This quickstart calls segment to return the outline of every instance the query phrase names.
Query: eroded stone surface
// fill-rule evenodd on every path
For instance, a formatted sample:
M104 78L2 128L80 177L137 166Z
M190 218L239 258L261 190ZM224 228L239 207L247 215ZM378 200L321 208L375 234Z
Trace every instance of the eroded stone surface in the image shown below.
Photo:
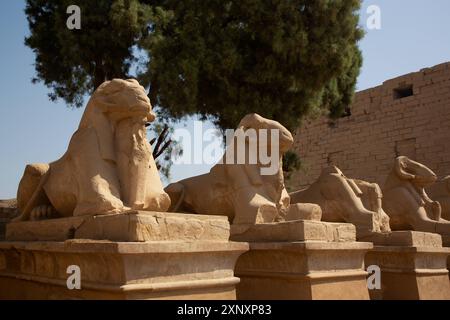
M5 236L6 224L12 220L10 219L12 219L17 216L17 203L16 199L11 199L7 200L0 200L0 240L3 240Z
M377 184L367 182L359 180L347 178L337 166L331 166L323 170L317 181L307 188L291 193L291 204L302 203L313 203L319 205L322 210L322 220L330 222L345 222L354 224L358 230L362 230L372 232L386 232L390 231L389 218L383 210L381 205L382 197L381 190Z
M359 241L371 242L378 246L394 246L417 247L423 247L442 248L443 243L442 238L439 234L428 233L424 232L408 231L396 231L388 233L376 233L368 234L364 236L358 237Z
M81 240L70 240L63 242L0 242L0 299L235 299L235 286L239 280L234 275L235 262L239 255L248 250L248 244L223 241L171 241L140 243L125 243L105 241ZM67 285L67 266L78 265L82 273L81 290L68 290Z
M417 162L413 161L407 157L402 156L397 158L383 188L383 208L390 217L390 223L393 230L410 230L435 233L443 235L450 235L450 222L441 218L441 207L439 202L430 199L424 189L436 183L437 178L436 174L424 165Z
M15 199L8 199L6 200L0 200L0 213L7 212L17 209L17 200Z
M273 120L267 119L255 114L249 114L242 119L230 144L227 148L220 162L213 167L207 174L189 178L170 185L164 190L170 195L172 203L171 211L204 214L219 214L227 216L233 224L240 225L267 223L284 221L288 212L290 203L288 193L285 188L282 164L282 157L291 147L293 143L293 136L283 125ZM261 158L262 151L268 151L272 156L268 165L266 160ZM266 140L261 139L262 134L266 134ZM273 132L279 135L272 137ZM249 161L251 156L254 161ZM261 151L255 153L256 149Z
M317 221L301 220L296 221L292 221L276 223L269 223L253 225L232 225L230 239L234 241L261 242L281 242L304 241L346 242L356 241L356 230L353 224L337 223L329 223Z
M442 235L442 242L444 247L450 247L450 235Z
M13 241L62 241L74 238L75 231L80 227L87 218L88 217L69 217L71 218L52 219L40 221L9 222L6 227L6 240Z
M238 299L251 300L263 299L268 300L323 300L330 299L344 300L349 299L368 300L369 296L366 279L367 273L364 269L364 254L374 246L370 243L350 242L335 242L331 243L323 242L266 242L264 243L250 243L250 250L239 257L235 270L236 274L241 280L237 288Z
M321 221L322 219L322 210L320 206L316 204L302 203L294 203L296 204L291 203L289 207L288 212L286 217L286 221L300 220L304 220Z
M380 267L381 271L381 290L376 290L370 291L372 299L397 300L450 300L450 291L449 274L447 268L447 259L450 254L450 248L406 246L376 246L366 254L365 261L366 266L374 265Z
M159 241L194 240L227 241L230 233L229 224L227 218L222 216L208 216L140 211L131 211L120 214L65 218L40 221L15 222L8 225L6 237L8 241L63 241L69 239L87 239L132 242Z
M166 211L170 204L170 198L164 191L146 134L146 123L154 121L155 117L145 89L135 80L115 79L104 83L97 88L89 101L77 130L72 137L66 153L60 159L49 164L33 164L26 167L18 189L18 202L20 214L17 221L35 220L59 217L66 217L116 213L128 210Z
M431 198L440 203L442 212L441 211L442 218L447 219L445 220L450 220L450 176L446 176L438 181L434 184L427 188L427 192L429 193Z

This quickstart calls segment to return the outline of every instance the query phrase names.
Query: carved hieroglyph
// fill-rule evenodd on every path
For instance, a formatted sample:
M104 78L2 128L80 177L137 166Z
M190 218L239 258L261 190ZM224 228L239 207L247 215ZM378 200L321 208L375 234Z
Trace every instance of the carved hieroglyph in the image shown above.
M322 210L322 220L330 222L342 222L353 223L360 230L372 232L390 232L389 218L382 208L382 194L378 184L358 180L350 179L345 176L339 168L332 166L323 170L317 181L308 188L290 194L292 204L299 203L311 203L318 204Z
M204 214L213 214L226 215L236 224L253 224L279 221L284 219L289 207L289 196L285 188L281 159L283 155L293 144L292 134L278 122L264 118L256 114L249 114L242 119L236 132L242 130L245 134L249 129L254 129L257 146L271 151L271 144L276 143L279 151L278 164L274 174L262 174L262 169L268 166L262 164L259 154L256 162L252 164L247 158L243 164L239 164L234 157L231 162L226 160L230 147L224 154L222 163L216 165L206 174L186 179L168 186L165 190L170 196L172 201L171 211ZM278 141L272 141L269 131L267 135L267 141L263 142L259 139L260 129L273 130L278 130ZM245 154L249 156L249 140L245 139Z
M17 198L20 215L17 220L32 220L56 216L61 217L117 213L128 209L162 211L166 211L170 205L170 199L164 191L146 134L145 123L155 121L155 116L145 90L136 80L127 80L115 79L104 83L94 92L88 103L78 129L72 137L66 153L58 160L49 164L35 164L27 166L19 186Z
M441 207L439 202L431 200L424 189L434 184L437 179L435 173L425 166L406 157L402 156L396 159L394 166L386 181L383 190L384 197L383 202L383 208L390 217L390 223L393 230L411 230L436 233L445 234L450 234L450 222L441 218Z
M441 215L443 219L450 220L450 176L448 176L438 181L434 184L427 188L427 191L431 198L440 203L441 207Z

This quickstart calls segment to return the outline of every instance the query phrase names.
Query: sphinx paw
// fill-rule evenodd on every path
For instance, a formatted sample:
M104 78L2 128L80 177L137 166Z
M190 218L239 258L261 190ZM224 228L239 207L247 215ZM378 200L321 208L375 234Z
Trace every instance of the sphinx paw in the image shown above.
M50 205L41 205L36 207L31 211L30 216L30 220L35 221L40 220L49 219L55 216L56 214L56 210Z
M279 214L277 207L274 205L268 205L264 204L259 207L256 218L256 224L266 223L270 223L275 222Z

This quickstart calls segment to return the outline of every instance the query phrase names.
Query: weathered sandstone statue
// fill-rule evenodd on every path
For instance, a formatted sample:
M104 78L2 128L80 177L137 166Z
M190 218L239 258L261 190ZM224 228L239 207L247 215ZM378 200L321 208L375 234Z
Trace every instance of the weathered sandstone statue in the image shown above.
M17 220L33 220L51 217L63 217L117 213L128 209L166 211L170 205L170 199L164 191L146 134L145 124L156 119L144 88L135 80L114 79L103 83L94 93L88 103L78 129L72 137L66 153L58 160L49 164L33 164L26 167L23 177L19 185L17 198L20 215Z
M332 166L323 170L317 181L307 188L290 194L291 200L291 204L300 203L309 203L318 204L322 210L322 220L329 222L342 222L353 223L359 231L378 232L390 232L389 218L382 208L382 194L378 184L358 180L350 179L345 176L339 168Z
M425 188L430 186L436 182L437 176L427 167L406 157L402 156L396 159L394 166L386 181L383 190L384 197L383 202L383 208L390 217L390 223L393 230L412 230L425 232L450 234L450 222L441 218L441 207L439 202L431 200L425 191Z
M427 188L427 191L431 198L440 203L442 209L441 214L443 219L450 220L450 176L448 176L438 181L434 184Z
M201 175L183 180L168 186L165 190L170 196L172 201L171 211L202 214L225 215L235 224L256 224L283 220L287 213L289 205L289 196L285 188L282 167L282 156L293 145L293 138L290 132L278 122L264 118L256 114L249 114L242 119L233 141L236 142L238 132L248 134L245 143L246 160L241 164L235 160L238 155L237 146L233 143L227 149L221 162L213 167L208 174ZM272 145L279 152L276 160L278 164L274 173L264 174L263 170L269 166L262 163L259 153L254 163L248 160L252 153L249 147L253 142L258 146L255 150L271 150ZM260 133L262 129L267 129L267 141L260 141ZM278 130L278 141L272 141L270 130ZM233 152L232 163L227 160L227 155ZM252 128L254 135L248 133Z

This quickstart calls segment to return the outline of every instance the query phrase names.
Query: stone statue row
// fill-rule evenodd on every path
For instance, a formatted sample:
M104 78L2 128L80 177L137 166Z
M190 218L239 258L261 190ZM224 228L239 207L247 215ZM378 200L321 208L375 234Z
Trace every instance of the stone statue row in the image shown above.
M450 219L450 177L438 183L436 175L429 168L406 157L397 158L383 188L376 184L348 178L335 166L324 169L318 180L308 188L289 194L285 188L281 158L292 147L294 140L292 134L278 122L253 114L244 117L238 127L243 131L278 130L278 140L257 141L258 146L276 144L279 151L278 171L269 175L260 174L266 165L257 157L256 163L228 163L222 160L206 174L186 179L170 185L164 189L146 135L146 123L154 121L155 116L145 90L137 81L116 79L104 83L93 94L85 110L78 129L72 137L66 153L58 160L49 164L33 164L27 166L18 188L17 201L19 216L15 221L22 221L64 217L115 214L131 210L190 213L210 215L226 215L233 225L244 230L256 224L308 219L351 223L355 225L361 237L373 233L387 233L393 230L411 230L445 234L450 234L450 222L442 218ZM436 197L435 201L431 200L425 189L430 190Z
M450 189L448 189L448 177L436 184L437 176L429 168L404 156L395 159L393 167L386 179L385 185L381 189L378 184L354 179L347 178L340 169L334 166L324 169L316 182L306 189L291 193L291 202L311 202L320 205L322 212L322 220L333 222L346 222L354 224L357 228L360 235L372 232L385 232L405 230L410 230L443 234L450 234L450 222L443 218L450 219L450 213L448 209L450 198ZM440 197L435 202L427 195L426 188L430 189L433 193L440 192Z

